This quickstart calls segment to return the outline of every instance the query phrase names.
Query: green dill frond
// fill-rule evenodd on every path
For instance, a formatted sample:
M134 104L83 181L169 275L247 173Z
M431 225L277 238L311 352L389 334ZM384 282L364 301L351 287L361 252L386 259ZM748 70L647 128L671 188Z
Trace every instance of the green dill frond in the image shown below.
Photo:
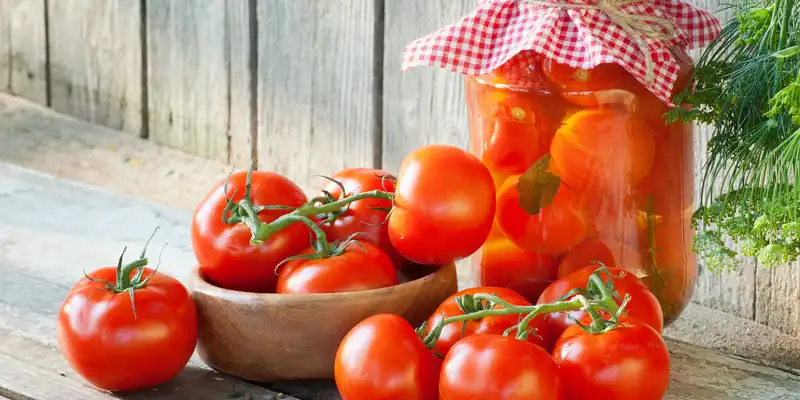
M675 102L685 106L672 109L665 117L668 122L695 121L711 124L715 130L708 143L708 153L700 185L701 202L694 216L694 224L698 231L694 246L709 268L716 269L733 265L736 253L725 240L740 246L742 255L755 257L764 265L774 265L796 259L800 250L800 139L800 0L746 0L734 7L735 17L726 22L722 32L706 49L698 60L694 76L695 86L675 96Z

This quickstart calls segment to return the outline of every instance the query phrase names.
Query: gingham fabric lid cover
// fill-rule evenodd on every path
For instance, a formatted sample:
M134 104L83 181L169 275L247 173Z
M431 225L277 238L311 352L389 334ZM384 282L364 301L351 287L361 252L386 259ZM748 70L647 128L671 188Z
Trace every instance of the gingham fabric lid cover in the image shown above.
M670 94L681 67L668 49L676 44L687 49L705 46L721 32L720 22L708 12L685 2L676 0L482 0L474 11L453 24L440 29L407 45L404 51L402 66L403 70L422 65L444 67L453 71L469 75L482 75L495 70L521 51L531 50L555 61L576 68L588 69L602 63L616 63L623 67L665 103L671 104ZM657 35L635 34L626 20L638 22L640 27L662 33L660 39ZM646 59L643 46L649 50L650 61ZM620 15L625 19L618 24Z

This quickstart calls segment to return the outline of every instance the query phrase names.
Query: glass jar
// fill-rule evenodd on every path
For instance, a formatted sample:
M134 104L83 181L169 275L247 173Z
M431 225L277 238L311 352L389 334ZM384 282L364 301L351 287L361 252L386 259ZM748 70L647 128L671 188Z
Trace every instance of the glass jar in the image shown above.
M493 174L498 194L497 210L494 229L480 251L472 257L473 284L509 287L519 292L534 302L549 283L595 260L630 271L642 279L660 300L666 325L678 317L691 299L697 275L696 257L691 250L692 231L690 225L693 208L693 129L691 124L678 123L667 125L661 117L669 108L617 64L602 64L591 70L574 69L524 51L490 74L466 79L470 134L470 151L482 159ZM693 68L691 58L679 47L672 51L683 66L674 93L688 84Z

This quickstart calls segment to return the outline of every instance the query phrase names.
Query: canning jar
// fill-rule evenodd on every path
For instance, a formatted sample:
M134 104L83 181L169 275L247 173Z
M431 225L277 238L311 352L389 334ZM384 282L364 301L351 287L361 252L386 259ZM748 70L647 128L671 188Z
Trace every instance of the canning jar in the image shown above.
M617 64L602 64L588 70L569 67L525 50L489 74L465 77L469 120L470 150L486 164L494 177L498 198L494 229L480 251L471 258L473 284L509 287L534 302L549 283L594 261L627 270L642 279L659 299L667 325L678 317L692 297L697 274L697 261L691 249L692 232L690 221L693 210L693 125L682 123L666 124L662 116L670 108ZM671 49L681 68L673 94L689 82L694 64L682 47Z

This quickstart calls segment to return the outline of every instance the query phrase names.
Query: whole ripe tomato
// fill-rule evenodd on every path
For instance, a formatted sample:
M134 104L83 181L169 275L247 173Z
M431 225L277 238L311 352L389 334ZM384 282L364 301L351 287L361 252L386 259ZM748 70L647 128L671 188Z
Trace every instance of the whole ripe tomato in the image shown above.
M476 320L467 321L465 330L463 323L458 322L445 325L434 348L440 355L446 355L455 343L464 337L476 334L487 334L502 335L509 328L519 323L524 316L520 315L492 316ZM522 306L528 306L533 305L519 294L512 290L500 287L482 286L463 290L451 296L440 305L428 319L425 334L429 333L442 319L457 316L464 314L454 298L468 294L473 295L477 293L493 294L513 305ZM528 341L544 348L553 343L555 339L550 336L544 314L533 319L527 327L541 337L532 334L528 335ZM501 305L494 308L503 308ZM513 335L518 331L514 330Z
M492 286L508 288L518 293L531 302L535 302L543 291L549 284L557 279L558 259L550 255L538 254L521 249L507 238L488 240L482 250L480 266L481 284L485 286Z
M391 242L403 257L418 264L429 265L442 265L467 257L479 249L487 237L492 227L496 201L494 184L491 174L479 159L463 150L455 147L442 145L428 145L415 150L405 158L400 167L393 210L390 216L388 229Z
M658 400L663 398L668 386L670 374L670 358L666 344L658 332L648 325L633 318L622 317L621 325L609 332L598 334L588 333L578 326L572 326L560 337L553 352L553 356L560 369L561 376L568 398L575 399ZM588 323L591 319L583 319L581 323Z
M458 341L444 359L440 377L439 400L466 400L481 399L504 400L555 400L564 399L564 387L559 376L558 366L547 352L534 344L511 337L498 335L477 334Z
M350 203L348 208L333 221L320 223L320 226L326 234L328 240L332 242L345 240L359 232L358 240L371 242L377 246L391 258L396 267L404 266L405 261L394 248L389 238L387 219L388 211L392 206L392 202L388 200L369 198ZM331 178L341 183L347 196L354 194L377 190L395 193L395 184L389 173L380 169L366 168L348 168L335 173ZM342 188L334 182L330 182L323 188L337 199L342 197Z
M583 269L592 262L597 261L610 268L620 267L628 271L637 272L641 270L641 255L637 250L626 244L615 240L603 240L595 239L585 241L572 249L563 257L558 267L557 277L562 278L577 270Z
M520 179L519 174L508 178L499 191L497 202L497 223L505 235L520 248L542 254L558 254L566 251L583 241L586 235L586 222L571 188L567 185L561 184L550 205L543 208L534 216L520 206L520 194L516 185Z
M578 191L600 192L599 196L603 196L603 192L609 191L613 193L628 192L649 173L653 165L655 154L655 144L651 130L639 117L623 110L609 108L603 109L582 110L570 116L556 133L550 146L550 154L562 180Z
M300 223L293 224L273 235L261 245L250 244L251 230L244 224L227 224L222 221L222 215L226 205L226 196L233 197L234 202L241 200L245 193L246 171L238 171L229 177L227 193L222 180L215 186L198 206L192 219L192 244L195 255L204 275L215 284L227 289L254 292L274 292L277 279L275 271L277 265L288 257L296 254L310 245L310 236L307 227ZM299 207L307 202L307 197L301 188L285 177L276 173L264 171L252 171L252 203L257 206L276 205ZM284 210L263 210L257 215L262 222L268 223L289 212Z
M90 383L101 389L116 391L136 390L156 386L172 379L182 371L194 351L198 335L198 325L196 307L186 288L175 278L145 267L140 281L147 280L145 285L134 290L133 303L129 292L112 290L102 281L117 282L117 267L108 267L96 270L76 283L63 301L58 314L57 335L60 350L71 367Z
M397 272L389 257L375 245L365 241L351 241L345 247L340 254L334 254L328 257L316 259L294 259L281 266L277 286L276 293L327 293L359 291L391 286L398 283ZM299 255L311 255L316 253L316 249L308 248Z
M344 338L339 347L334 361L334 377L337 388L343 400L435 400L437 396L440 370L442 361L428 350L409 323L400 317L392 314L379 314L365 319L350 330Z
M615 277L613 281L614 287L620 298L624 299L626 295L630 295L631 299L626 307L627 313L652 327L660 334L663 328L663 316L661 308L657 299L644 283L631 273L619 268L607 268ZM590 265L573 272L561 278L547 287L538 300L537 304L550 303L556 301L574 288L586 288L591 274L601 267L597 265ZM587 315L585 310L547 314L545 318L548 322L551 335L560 336L566 329L575 324L571 318L578 320ZM601 272L602 281L608 282L609 276Z

